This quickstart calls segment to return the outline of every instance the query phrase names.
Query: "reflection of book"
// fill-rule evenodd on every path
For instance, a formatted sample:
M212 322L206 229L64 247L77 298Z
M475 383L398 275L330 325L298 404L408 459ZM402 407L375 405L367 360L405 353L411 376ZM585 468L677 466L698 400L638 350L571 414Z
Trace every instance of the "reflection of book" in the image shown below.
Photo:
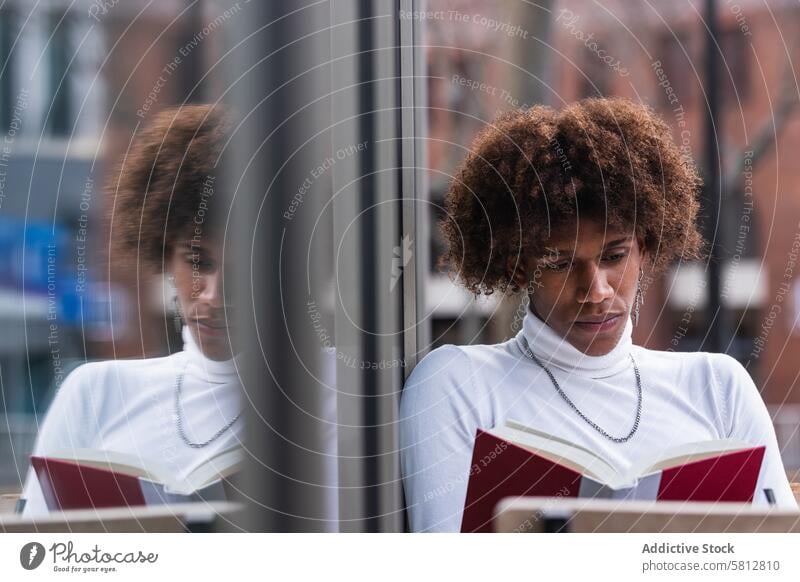
M233 476L240 468L243 458L242 450L235 447L208 459L190 473L185 479L177 480L171 476L170 471L156 462L142 459L136 456L109 451L84 449L43 457L31 456L31 462L38 479L49 510L58 510L147 505L205 500L226 500L225 481Z
M494 508L502 498L524 496L576 497L670 501L715 501L752 502L765 448L729 439L713 440L687 444L668 449L621 474L609 463L588 449L509 420L506 425L488 431L478 430L475 442L461 531L490 531Z

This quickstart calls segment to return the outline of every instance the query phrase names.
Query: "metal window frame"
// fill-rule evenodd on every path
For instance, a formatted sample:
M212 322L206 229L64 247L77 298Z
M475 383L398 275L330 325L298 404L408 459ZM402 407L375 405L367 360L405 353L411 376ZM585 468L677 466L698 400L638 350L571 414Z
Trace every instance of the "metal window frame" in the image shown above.
M364 155L337 163L333 170L334 242L338 257L358 257L357 262L340 261L336 263L337 280L355 283L349 289L337 285L336 346L345 363L337 368L339 427L340 530L347 531L401 531L404 526L399 460L397 419L401 386L416 361L421 345L427 345L428 327L420 318L427 249L424 226L426 217L422 201L425 185L423 136L425 132L424 100L425 83L418 80L423 63L417 26L413 20L400 18L401 10L410 11L415 4L412 0L378 3L363 0L338 4L332 22L333 92L333 151L361 143L368 144ZM358 236L352 236L353 224L358 226Z
M245 359L243 378L248 400L248 445L254 459L245 470L241 493L249 508L234 527L262 531L321 531L326 529L321 411L324 391L318 338L314 336L304 309L308 273L328 269L321 257L332 257L334 334L336 351L338 478L338 530L343 531L402 531L404 523L399 461L397 418L401 388L422 347L428 346L429 325L420 323L424 277L427 267L424 140L425 130L425 89L419 22L400 18L400 10L419 9L419 2L405 0L377 3L365 0L331 3L251 3L232 40L238 45L231 78L234 107L248 118L234 136L227 173L233 204L233 244L236 304L246 308L238 311L240 341L268 354L266 366L259 352ZM313 221L330 207L332 244L299 268L285 263L287 245L300 245L313 231ZM337 158L329 173L330 189L325 200L321 186L305 198L289 229L282 216L314 161L330 156ZM409 257L394 258L404 236L420 242ZM338 159L336 152L364 141L364 151ZM307 164L281 164L289 152L300 151ZM310 136L324 136L301 145L298 141ZM271 132L278 126L285 128L277 137Z

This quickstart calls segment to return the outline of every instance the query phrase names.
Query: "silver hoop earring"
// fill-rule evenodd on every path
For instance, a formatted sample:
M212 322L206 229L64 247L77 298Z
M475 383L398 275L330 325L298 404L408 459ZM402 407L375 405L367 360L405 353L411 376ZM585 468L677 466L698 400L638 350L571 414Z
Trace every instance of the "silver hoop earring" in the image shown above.
M183 314L181 310L180 305L178 298L177 289L175 289L174 280L174 276L168 275L168 280L175 290L175 292L172 297L174 314L173 318L173 322L174 328L177 333L181 333L183 326Z
M641 285L641 283L643 276L643 271L644 270L640 269L640 273L637 282L637 289L635 297L635 302L633 312L633 325L636 326L638 325L640 313L640 309L644 302Z

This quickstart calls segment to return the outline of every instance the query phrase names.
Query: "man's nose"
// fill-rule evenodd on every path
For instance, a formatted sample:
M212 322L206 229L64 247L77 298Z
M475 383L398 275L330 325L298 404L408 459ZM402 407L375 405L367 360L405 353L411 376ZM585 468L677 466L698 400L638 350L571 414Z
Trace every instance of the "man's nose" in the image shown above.
M600 303L613 297L615 291L609 282L606 271L592 261L582 272L578 292L578 301L581 303Z
M224 306L223 285L223 269L216 269L214 272L205 274L202 278L202 287L198 299L208 304L214 308L221 308Z

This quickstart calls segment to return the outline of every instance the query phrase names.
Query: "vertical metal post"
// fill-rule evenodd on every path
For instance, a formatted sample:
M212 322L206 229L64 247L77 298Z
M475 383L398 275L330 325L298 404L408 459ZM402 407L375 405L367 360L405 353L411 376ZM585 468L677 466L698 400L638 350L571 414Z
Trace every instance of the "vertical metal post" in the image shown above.
M550 82L553 54L548 45L551 41L552 35L554 0L539 0L535 3L520 3L515 6L517 15L522 27L531 34L531 38L514 39L515 49L515 59L520 65L524 73L516 75L517 91L517 97L521 103L530 106L536 104L548 104L553 101L551 94L546 91L547 86Z
M725 311L721 295L721 276L724 258L721 254L721 241L724 231L720 218L720 207L721 203L719 173L719 151L718 140L721 133L719 126L719 90L718 83L719 69L718 65L719 59L717 43L717 13L715 0L706 0L705 18L707 27L706 44L706 77L705 81L706 107L705 166L706 170L703 205L705 218L704 233L710 247L710 257L707 267L708 287L708 330L703 349L714 352L726 351L727 345L725 318Z
M428 122L427 111L427 68L424 51L423 28L413 19L399 18L399 26L401 155L402 241L400 248L403 290L404 362L404 379L408 377L418 361L423 357L430 345L431 326L430 319L425 317L425 286L430 268L429 245L430 241L426 142ZM399 13L407 14L423 9L426 3L413 0L399 0Z
M204 101L205 88L202 81L205 62L205 46L203 42L197 43L195 36L203 29L204 5L203 0L185 0L187 6L181 18L176 55L181 57L181 65L177 72L180 78L180 94L178 98L178 103L198 103ZM179 51L185 47L195 47L190 50Z
M410 15L419 3L398 0L379 3L363 0L337 2L332 32L333 126L333 189L335 266L337 275L336 347L340 360L337 371L339 428L340 528L345 531L400 531L403 524L396 421L404 367L413 364L421 345L426 346L426 326L419 327L420 269L426 267L426 239L419 236L417 228L423 221L422 193L424 189L422 143L424 116L417 116L424 99L418 32Z
M246 356L242 374L247 415L247 449L250 456L241 487L241 498L248 506L237 525L251 531L319 531L330 529L325 470L328 449L322 420L329 392L321 380L322 349L308 315L308 297L320 297L315 276L331 247L314 235L314 225L330 196L329 183L322 179L305 189L301 188L315 164L327 157L330 149L330 5L306 0L289 3L273 2L250 2L234 21L236 28L229 42L235 46L231 81L234 110L240 122L235 131L226 160L227 185L234 204L227 231L225 259L234 265L234 290L238 338Z
M427 344L427 325L417 325L421 285L420 269L427 268L427 237L416 230L425 220L422 142L426 120L417 108L426 102L416 21L401 18L401 6L409 14L420 7L412 0L376 3L365 0L345 0L334 3L250 3L230 42L238 44L232 80L234 108L243 122L235 131L226 171L234 206L229 229L234 265L240 342L249 352L243 379L249 406L248 445L254 457L246 472L242 491L249 508L240 524L248 530L328 530L325 480L329 430L324 419L330 388L322 385L321 341L307 310L310 304L335 314L328 330L334 336L338 459L338 529L345 531L400 531L403 523L396 420L404 369Z

